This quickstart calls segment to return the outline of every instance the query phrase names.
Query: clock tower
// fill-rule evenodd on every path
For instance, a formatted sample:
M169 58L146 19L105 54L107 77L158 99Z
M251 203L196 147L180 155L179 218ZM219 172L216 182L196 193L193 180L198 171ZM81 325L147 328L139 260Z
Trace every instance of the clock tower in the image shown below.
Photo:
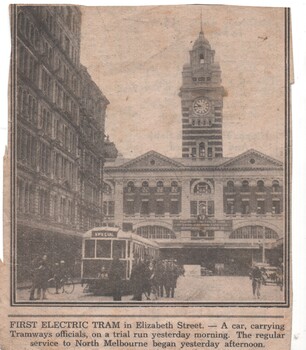
M182 73L182 86L180 91L182 114L182 157L188 157L196 159L212 159L223 156L222 137L222 116L224 89L221 85L221 72L219 64L214 61L215 51L212 49L201 28L199 35L190 52L190 63L184 65Z

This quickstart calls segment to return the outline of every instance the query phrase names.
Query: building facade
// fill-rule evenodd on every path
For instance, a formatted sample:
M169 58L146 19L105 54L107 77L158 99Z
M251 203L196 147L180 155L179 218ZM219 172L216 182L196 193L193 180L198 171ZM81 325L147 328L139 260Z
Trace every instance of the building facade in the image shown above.
M153 151L147 153L134 159L117 158L107 162L104 169L104 198L103 203L104 225L119 225L125 230L132 230L144 237L156 240L160 245L162 256L175 258L185 264L201 264L224 273L245 274L254 261L263 261L278 265L282 259L282 240L284 235L283 188L284 171L282 162L255 150L250 150L231 158L224 157L222 147L222 111L224 92L221 82L221 71L219 65L214 62L214 53L202 30L190 53L190 63L183 67L183 82L180 92L182 108L182 158L172 159Z
M93 226L102 225L102 201L103 167L104 159L108 157L104 147L104 137L105 111L109 102L91 78L86 69L80 62L81 11L77 6L18 6L17 33L17 57L18 61L16 82L17 96L17 133L16 137L17 159L16 201L17 205L17 252L18 278L22 279L28 277L31 261L38 255L47 254L51 262L64 258L70 267L75 265L80 256L80 235Z

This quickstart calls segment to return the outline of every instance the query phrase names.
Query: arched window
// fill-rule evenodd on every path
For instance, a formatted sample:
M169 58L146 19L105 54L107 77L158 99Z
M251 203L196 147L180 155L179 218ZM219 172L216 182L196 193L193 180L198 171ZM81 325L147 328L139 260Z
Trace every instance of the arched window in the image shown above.
M129 181L127 185L127 192L130 193L134 193L135 191L135 187L134 182L130 181Z
M194 188L194 193L197 194L204 194L211 193L211 189L210 185L205 182L201 182L197 184Z
M232 181L228 181L227 184L227 192L234 192L234 182Z
M200 64L203 64L204 62L204 55L202 54L201 53L199 59L200 57Z
M202 141L199 145L199 157L201 158L205 158L205 145Z
M149 183L147 181L143 181L141 191L147 193L149 192Z
M157 192L160 193L164 191L164 186L162 181L158 181L157 184Z
M264 182L261 180L260 179L257 183L257 191L259 192L263 192L265 191Z
M174 193L178 192L178 183L176 181L172 181L171 184L171 192Z
M275 179L272 183L272 191L275 192L280 192L280 186L278 181L276 180Z
M103 186L103 193L105 194L109 194L107 195L111 194L112 190L110 186L111 185L109 185L106 183L104 183Z
M242 192L248 192L250 191L249 186L249 182L246 180L245 179L242 183L241 193Z
M246 226L239 228L232 232L229 237L231 239L263 239L263 234L265 231L265 239L278 239L278 234L273 230L269 228L260 226Z

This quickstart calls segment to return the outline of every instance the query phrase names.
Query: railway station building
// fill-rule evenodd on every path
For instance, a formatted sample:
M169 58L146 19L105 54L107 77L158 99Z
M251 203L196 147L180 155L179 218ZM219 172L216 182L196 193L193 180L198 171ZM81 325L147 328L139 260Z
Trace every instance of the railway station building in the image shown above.
M268 262L272 264L279 264L283 258L284 216L284 168L282 162L258 151L251 149L234 157L226 157L223 153L223 120L223 100L225 93L221 81L221 70L219 65L214 59L215 54L202 30L190 51L190 62L183 66L180 94L182 117L177 119L182 125L182 157L173 159L152 150L134 159L117 158L108 160L104 167L103 221L106 226L119 226L127 231L131 230L144 237L157 241L160 245L162 257L177 259L182 264L199 264L227 274L245 273L253 262Z

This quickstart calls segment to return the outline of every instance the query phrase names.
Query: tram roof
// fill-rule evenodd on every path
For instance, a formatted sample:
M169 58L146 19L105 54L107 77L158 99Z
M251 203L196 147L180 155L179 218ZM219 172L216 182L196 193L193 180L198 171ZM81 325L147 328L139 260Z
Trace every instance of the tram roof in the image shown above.
M116 227L107 227L103 226L101 227L96 227L92 229L87 231L83 236L83 238L106 238L104 239L111 238L132 239L133 241L137 241L153 247L157 248L160 246L155 241L144 238L130 231L126 232L121 229L122 228ZM102 237L94 237L91 235L95 232L103 232L112 234L116 234L112 237L106 237L108 236Z

